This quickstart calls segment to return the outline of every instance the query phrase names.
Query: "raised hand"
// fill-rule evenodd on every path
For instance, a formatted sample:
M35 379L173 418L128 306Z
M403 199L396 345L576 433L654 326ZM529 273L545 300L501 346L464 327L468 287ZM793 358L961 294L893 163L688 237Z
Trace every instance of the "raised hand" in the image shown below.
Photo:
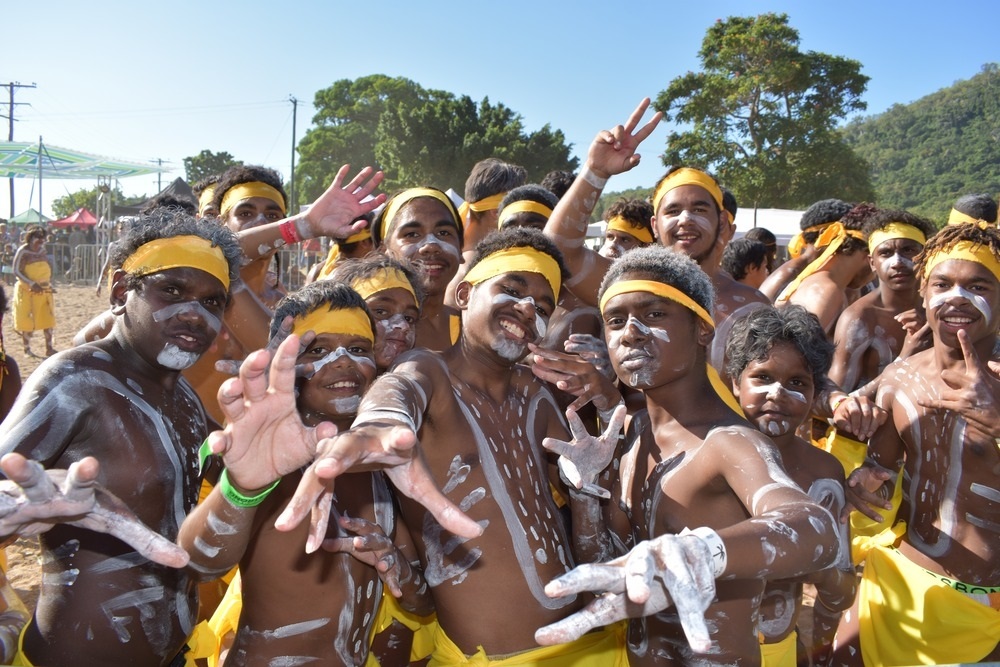
M352 222L361 216L375 209L386 200L386 194L380 194L365 201L383 180L383 173L367 166L345 185L342 184L350 169L350 165L343 165L338 171L331 185L310 207L305 215L313 236L326 236L343 239L365 228L366 224L362 221Z
M352 536L329 538L323 541L322 546L326 551L348 553L358 560L374 568L390 591L397 599L403 595L400 583L401 578L408 579L412 574L408 564L398 551L392 541L378 525L363 519L341 516L338 522L341 529L356 534Z
M891 495L891 482L896 476L892 471L877 465L866 463L852 472L847 478L846 495L847 504L840 520L845 523L849 517L849 512L853 509L873 520L882 523L884 519L877 510L892 510Z
M589 362L604 376L610 380L616 380L616 375L610 360L610 356L606 343L598 337L588 334L572 333L563 344L565 352L578 355Z
M938 398L922 398L917 401L921 406L933 409L951 410L958 413L974 428L990 438L1000 438L1000 373L997 368L988 364L983 364L975 348L969 340L968 333L964 330L959 330L958 337L966 367L964 374L949 369L942 372L941 377L950 388L940 392Z
M563 620L540 629L535 634L535 640L544 645L560 643L576 639L590 629L624 619L651 615L663 610L673 604L677 609L686 637L694 651L704 653L711 649L711 641L703 614L715 597L715 581L711 551L706 542L692 533L678 535L665 535L639 544L624 556L607 563L582 565L548 584L544 590L551 597L562 597L587 592L595 592L600 596L580 611Z
M531 368L534 375L544 381L554 384L559 389L577 398L569 407L577 411L591 401L599 411L610 410L622 400L616 385L599 371L596 366L582 356L545 349L529 343L529 349L533 355Z
M886 420L888 413L867 396L848 395L845 399L841 400L833 411L833 415L830 421L838 430L852 435L860 441L867 441Z
M567 409L566 414L573 438L570 442L560 440L553 438L545 438L542 443L544 448L559 454L558 465L562 474L573 487L586 493L606 499L610 497L610 493L596 483L598 477L611 463L627 413L625 405L620 403L615 409L606 430L599 438L589 433L573 408Z
M278 346L273 356L265 350L254 351L242 364L238 377L227 380L219 389L218 400L227 422L224 430L210 433L209 442L212 452L221 455L231 481L243 489L251 490L264 488L286 474L298 469L312 461L319 441L336 433L336 427L327 421L313 428L304 426L296 409L295 384L297 355L300 343L299 337L293 334L285 338Z
M585 167L597 177L606 179L612 175L623 173L640 164L641 157L636 151L640 143L650 135L663 117L662 112L658 112L642 127L637 128L650 103L649 98L644 98L632 113L625 125L618 125L610 130L603 130L599 132L589 148Z
M180 547L146 527L122 501L98 484L99 463L91 456L71 464L68 470L46 470L38 463L15 453L9 453L0 460L0 468L8 479L0 481L0 535L32 536L47 531L59 522L111 535L127 543L145 558L169 567L184 567L189 562L188 554Z
M308 514L313 516L306 550L319 548L325 536L329 512L324 511L336 477L351 470L383 469L397 490L426 507L444 528L459 536L473 538L482 534L482 527L468 517L437 488L426 466L416 452L416 435L409 428L397 424L371 422L320 441L314 461L305 472L293 497L275 523L277 530L289 531L300 524Z

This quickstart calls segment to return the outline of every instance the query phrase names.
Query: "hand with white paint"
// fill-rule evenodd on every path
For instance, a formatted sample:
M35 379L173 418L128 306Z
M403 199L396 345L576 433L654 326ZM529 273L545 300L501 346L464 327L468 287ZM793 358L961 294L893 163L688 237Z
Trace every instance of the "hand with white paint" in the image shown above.
M0 481L0 536L32 536L45 532L60 523L111 535L130 545L143 557L169 567L184 567L189 562L188 554L180 547L145 526L122 501L98 484L99 464L94 457L86 457L72 464L68 470L46 470L38 463L15 453L9 453L0 460L0 468L8 479Z
M314 550L321 545L326 533L332 489L336 477L352 470L383 469L397 491L415 500L428 509L442 527L459 536L473 538L482 534L482 527L466 515L437 488L425 464L416 451L416 436L412 429L397 423L372 421L355 427L320 442L314 461L305 472L293 497L275 523L277 530L289 531L301 523L307 515L311 515L310 535L307 541L307 551Z
M640 143L650 135L663 117L662 112L656 112L648 122L637 130L638 125L650 104L649 98L644 98L632 113L625 125L618 125L610 130L603 130L599 132L589 148L585 168L596 177L606 179L613 175L623 173L630 170L639 164L641 157L636 151Z
M230 480L238 489L250 491L266 487L287 474L312 462L319 441L336 433L336 426L326 421L313 428L304 426L297 410L295 391L296 363L300 342L299 337L293 334L282 340L273 355L264 349L251 353L240 367L239 377L227 380L219 389L218 400L226 419L225 430L212 432L208 439L212 452L222 456Z
M960 330L957 335L967 370L963 373L948 369L942 371L941 378L951 388L941 391L937 398L922 398L917 400L921 406L938 410L950 410L961 414L970 426L990 438L1000 439L1000 362L983 363L965 330Z
M877 465L867 460L865 464L853 471L847 478L846 493L847 506L841 516L841 522L849 521L849 512L853 509L873 520L882 523L884 519L877 510L892 510L892 504L890 500L893 486L892 482L896 476L892 471Z
M542 443L543 447L559 455L558 464L560 471L567 482L574 488L590 495L608 499L611 493L597 484L597 478L610 464L615 452L627 413L625 405L620 403L615 409L604 433L598 438L588 432L574 409L567 409L566 416L574 439L568 442L552 438L545 438Z
M898 355L897 359L905 359L916 353L929 348L932 342L931 329L922 310L910 309L893 317L903 328L905 332L904 342Z
M393 542L378 525L364 519L341 516L338 523L342 529L356 534L353 536L330 538L323 541L322 546L325 551L347 553L362 562L376 569L382 581L396 598L402 598L401 580L408 583L418 573L413 570L405 557L398 551Z
M532 354L532 371L535 376L544 381L552 383L560 390L577 398L568 407L575 411L591 402L600 411L608 411L623 400L617 386L608 378L600 373L594 365L579 355L564 353L539 347L530 343L528 347Z
M833 400L834 408L832 412L831 424L841 431L854 436L858 440L863 442L868 440L885 421L888 413L867 396L850 394L845 397L841 395Z
M588 334L573 333L569 335L564 344L565 353L578 355L590 363L605 377L615 382L617 378L610 357L607 345L601 338Z
M376 208L386 201L386 194L380 194L367 200L383 179L383 173L366 166L348 184L342 185L350 169L350 165L343 165L338 171L332 183L326 191L310 205L309 209L301 217L308 229L308 236L304 234L302 238L323 236L344 239L364 229L368 225L364 221L352 222Z
M551 597L560 597L593 591L599 596L580 611L558 622L539 629L534 636L540 645L551 645L574 640L593 628L610 624L620 620L653 615L673 605L677 610L686 636L694 652L705 653L712 647L704 613L715 597L715 564L712 551L707 542L695 534L689 532L679 535L665 535L639 544L626 555L607 563L582 565L548 584L544 590Z

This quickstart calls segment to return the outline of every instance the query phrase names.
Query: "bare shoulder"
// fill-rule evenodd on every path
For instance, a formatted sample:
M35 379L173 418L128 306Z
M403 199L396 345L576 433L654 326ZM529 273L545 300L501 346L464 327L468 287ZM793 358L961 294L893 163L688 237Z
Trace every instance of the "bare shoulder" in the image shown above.
M811 481L822 479L832 479L842 484L846 481L843 466L835 456L799 438L796 438L796 453L802 464L802 468Z

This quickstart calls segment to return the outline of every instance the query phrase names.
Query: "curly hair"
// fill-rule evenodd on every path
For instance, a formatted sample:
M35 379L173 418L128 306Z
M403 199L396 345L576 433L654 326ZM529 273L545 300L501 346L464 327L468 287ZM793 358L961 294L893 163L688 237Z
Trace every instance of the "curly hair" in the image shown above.
M975 223L965 223L961 224L948 225L929 238L922 251L915 259L915 270L923 283L926 264L929 257L940 252L946 252L960 242L965 241L989 248L996 257L1000 257L1000 229L990 226L985 226Z
M541 182L541 186L553 193L557 198L561 199L572 185L576 177L576 174L563 170L554 170L547 173Z
M683 254L666 247L653 245L641 248L635 248L614 261L603 279L598 295L598 299L602 298L607 289L627 274L634 278L652 280L672 286L690 297L709 313L713 313L714 297L714 290L711 280L694 260Z
M801 306L791 305L779 309L773 306L762 306L735 320L728 336L725 348L727 375L737 380L751 362L763 360L777 343L785 342L793 344L802 356L813 377L814 386L818 390L825 386L827 374L831 366L835 347L828 339L822 326L817 317Z
M652 236L651 220L654 214L652 205L648 200L636 198L632 199L620 198L608 207L604 213L605 220L609 220L614 217L619 217L626 221L630 226L639 230L644 230Z
M907 211L898 209L877 209L875 213L865 219L863 223L863 231L866 237L892 223L897 222L917 228L929 239L937 231L935 225L931 221L913 214Z
M352 286L356 281L370 279L383 270L399 270L406 278L416 295L417 307L421 308L425 294L416 276L406 263L380 253L374 253L365 257L356 259L347 259L337 265L330 275L328 280Z
M826 199L815 202L804 211L800 219L800 227L805 241L813 245L821 233L817 231L805 232L811 227L831 223L841 220L847 213L851 211L854 205L839 199Z
M252 165L234 165L224 172L216 185L213 198L213 204L221 210L222 201L227 191L236 186L244 183L257 182L265 183L279 192L282 198L282 210L287 213L289 205L288 196L284 188L281 176L276 170L262 166Z
M560 271L560 279L563 284L570 274L562 255L555 243L537 229L526 227L508 227L488 234L476 245L473 258L467 265L470 272L477 264L491 255L509 248L524 247L529 247L551 256L556 262Z
M960 197L955 203L953 207L954 209L971 217L993 223L997 223L998 213L998 204L989 194L971 194Z

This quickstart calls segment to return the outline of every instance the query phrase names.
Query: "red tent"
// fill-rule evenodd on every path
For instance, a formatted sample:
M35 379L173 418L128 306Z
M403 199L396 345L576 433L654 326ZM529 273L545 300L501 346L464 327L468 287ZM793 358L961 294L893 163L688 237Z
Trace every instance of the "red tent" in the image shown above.
M61 228L79 226L93 226L97 224L97 219L87 208L79 208L70 216L47 223L51 227Z

